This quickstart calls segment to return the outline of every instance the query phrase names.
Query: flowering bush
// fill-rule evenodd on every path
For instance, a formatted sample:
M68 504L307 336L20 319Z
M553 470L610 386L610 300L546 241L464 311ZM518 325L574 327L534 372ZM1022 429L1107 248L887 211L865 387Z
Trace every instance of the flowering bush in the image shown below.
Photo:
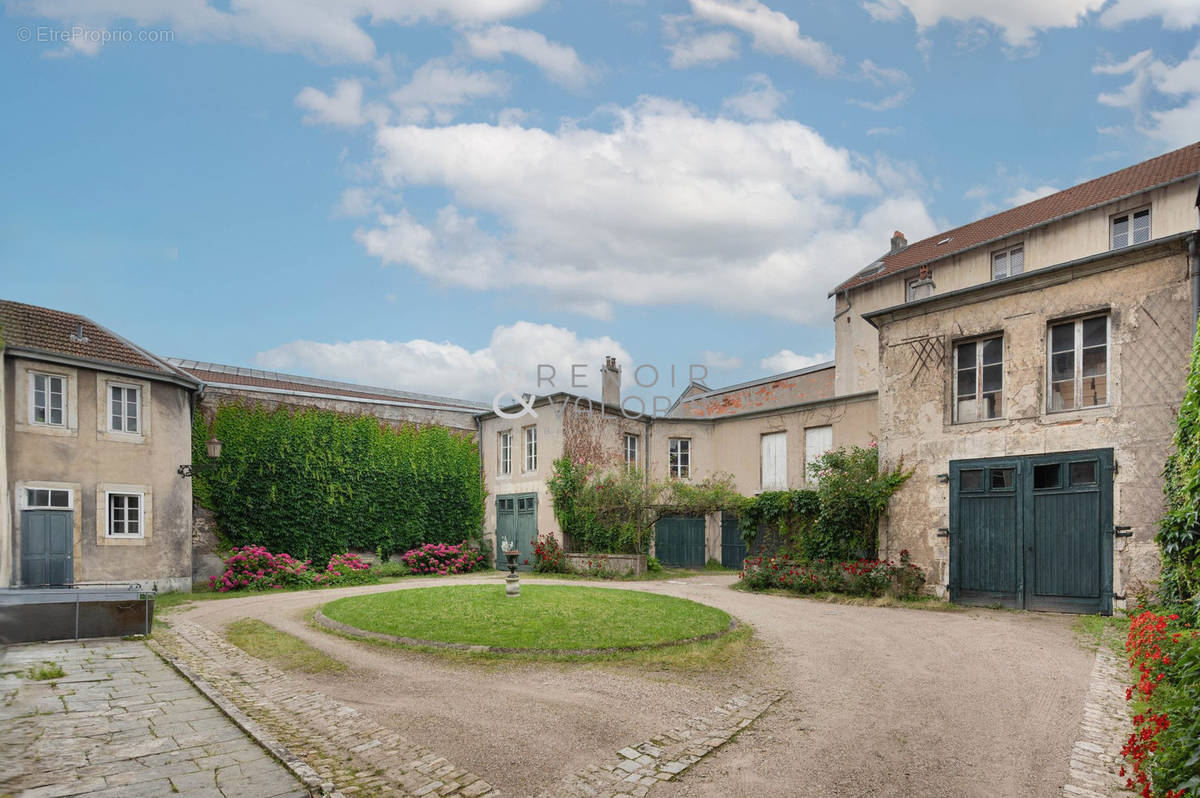
M241 590L259 590L306 587L316 585L334 585L363 584L375 581L377 577L371 572L369 564L354 554L333 555L324 571L313 571L309 560L301 561L286 553L272 553L263 546L250 545L233 549L225 561L225 571L220 577L212 576L209 582L210 588L218 592L227 592Z
M468 547L465 540L461 543L453 545L436 543L429 543L404 553L400 559L414 574L441 575L467 573L477 569L485 564L485 556L477 549Z
M538 537L533 541L534 551L534 560L533 571L540 573L569 573L571 569L567 563L565 553L554 535L547 533Z
M1121 751L1131 766L1126 783L1127 788L1139 790L1143 798L1182 798L1200 795L1200 634L1174 613L1165 615L1145 610L1131 618L1126 645L1130 667L1137 670L1137 684L1127 689L1126 699L1134 703L1133 730Z
M740 579L751 589L764 589L777 588L800 593L836 592L850 595L879 597L888 594L900 599L910 599L921 595L926 578L920 568L910 562L907 550L901 552L901 562L863 559L852 561L836 561L820 559L808 562L777 558L748 558L744 564Z

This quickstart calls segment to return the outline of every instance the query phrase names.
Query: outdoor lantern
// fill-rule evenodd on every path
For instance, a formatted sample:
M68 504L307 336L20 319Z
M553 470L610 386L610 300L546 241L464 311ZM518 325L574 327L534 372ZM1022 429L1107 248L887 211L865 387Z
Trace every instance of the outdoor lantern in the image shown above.
M206 442L207 456L211 459L218 459L221 457L222 445L222 441L214 436Z
M177 473L180 477L186 478L191 477L199 470L211 469L215 465L212 461L218 460L221 456L223 446L222 441L214 435L206 443L206 451L209 462L200 465L186 464L178 466Z

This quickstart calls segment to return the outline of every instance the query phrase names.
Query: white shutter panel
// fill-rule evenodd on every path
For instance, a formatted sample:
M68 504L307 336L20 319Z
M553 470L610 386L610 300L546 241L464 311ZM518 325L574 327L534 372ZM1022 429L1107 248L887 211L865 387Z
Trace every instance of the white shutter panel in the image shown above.
M811 470L811 466L819 457L833 448L832 439L832 426L811 427L805 430L805 445L806 481L815 482Z
M786 470L786 433L781 432L762 435L761 440L762 468L762 490L766 491L787 489Z

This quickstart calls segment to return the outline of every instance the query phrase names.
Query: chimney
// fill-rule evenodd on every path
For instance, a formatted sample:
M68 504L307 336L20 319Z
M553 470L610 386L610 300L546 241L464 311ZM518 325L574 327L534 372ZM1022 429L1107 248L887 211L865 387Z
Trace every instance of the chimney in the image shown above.
M610 405L616 407L620 407L621 391L621 371L614 356L606 356L604 365L601 370L602 392L602 402L606 405Z
M904 249L909 245L903 233L897 230L893 234L891 238L891 245L890 254L894 254Z

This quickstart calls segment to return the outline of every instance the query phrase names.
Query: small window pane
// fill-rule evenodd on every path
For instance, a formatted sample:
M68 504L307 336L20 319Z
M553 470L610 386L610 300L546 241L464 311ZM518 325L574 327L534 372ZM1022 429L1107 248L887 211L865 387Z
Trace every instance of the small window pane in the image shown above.
M1002 388L1002 366L998 364L996 365L984 366L982 370L982 392L987 393L998 391Z
M997 253L993 256L992 271L992 278L997 280L1008 275L1007 253Z
M70 495L68 491L64 490L50 490L50 507L68 507Z
M1102 376L1085 379L1081 396L1082 402L1082 406L1091 407L1103 405L1107 403L1107 378Z
M1052 355L1052 364L1051 381L1073 380L1074 376L1074 352L1066 352Z
M993 419L1001 417L1003 412L1002 401L1002 392L984 394L982 399L983 419Z
M1102 376L1106 373L1107 361L1107 350L1105 346L1100 348L1083 350L1083 376L1086 378L1096 376Z
M1056 325L1051 330L1052 352L1073 351L1075 342L1075 327L1074 323L1066 323L1068 324Z
M34 389L38 392L44 393L46 386L46 377L42 375L34 375Z
M1129 242L1129 219L1128 214L1113 218L1112 227L1112 247L1117 248L1127 246Z
M960 490L965 492L974 491L979 491L983 489L983 469L973 469L960 471Z
M959 399L957 405L957 421L961 423L970 422L979 420L977 412L977 403L973 393L970 397Z
M52 407L49 417L49 423L53 425L63 425L63 414L61 409L53 409Z
M1034 466L1034 489L1053 489L1060 487L1060 473L1061 469L1059 464L1047 464Z
M1082 324L1083 328L1083 339L1082 346L1089 347L1104 345L1107 340L1107 317L1101 317L1084 320Z
M974 368L976 364L976 343L974 342L959 344L957 348L958 356L958 368L963 369Z
M1133 217L1132 236L1132 243L1142 243L1149 240L1151 228L1150 221L1150 213L1148 209L1135 213Z
M959 370L957 377L957 393L960 398L974 398L976 390L976 373L973 367L971 370Z
M1002 359L1002 341L999 337L983 342L982 363L985 365L1001 363Z
M1007 490L1013 488L1014 471L1010 468L994 469L990 470L991 485L991 489L996 490Z
M1024 261L1023 254L1023 247L1019 247L1011 251L1009 258L1009 274L1012 275L1023 273L1023 265Z
M1051 410L1065 410L1075 408L1075 401L1074 380L1063 382L1058 382L1051 385Z
M1073 485L1094 484L1098 481L1096 480L1097 464L1094 460L1086 462L1076 462L1070 464L1070 483Z

